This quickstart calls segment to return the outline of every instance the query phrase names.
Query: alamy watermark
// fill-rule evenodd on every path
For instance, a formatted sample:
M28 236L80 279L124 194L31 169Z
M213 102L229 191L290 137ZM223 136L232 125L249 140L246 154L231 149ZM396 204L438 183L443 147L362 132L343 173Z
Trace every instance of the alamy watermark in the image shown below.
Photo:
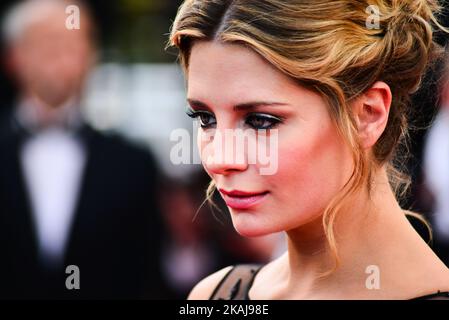
M180 128L172 131L170 137L170 141L177 143L171 148L170 155L170 161L175 165L188 164L221 165L240 165L247 164L258 165L260 175L272 175L276 173L278 168L278 155L279 151L278 140L278 129L261 130L247 129L204 130L200 135L201 139L200 144L206 145L202 150L200 155L193 151L194 146L197 144L187 129Z
M366 26L369 30L374 29L380 29L380 10L378 6L374 5L370 5L366 8L365 12L369 15L365 23Z
M379 290L380 288L380 268L376 265L370 265L366 267L365 272L366 273L370 275L366 278L365 284L365 287L370 290Z
M74 265L70 265L66 267L65 273L69 275L66 279L65 284L66 288L69 290L79 290L80 288L80 270L78 266Z
M79 30L80 28L80 8L76 5L70 5L66 7L65 12L68 15L65 22L65 25L68 30Z

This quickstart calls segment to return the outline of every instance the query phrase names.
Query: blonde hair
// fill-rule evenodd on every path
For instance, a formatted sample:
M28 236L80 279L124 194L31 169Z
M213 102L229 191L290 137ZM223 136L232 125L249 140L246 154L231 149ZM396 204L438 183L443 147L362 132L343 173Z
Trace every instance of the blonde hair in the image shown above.
M398 169L403 161L397 155L398 145L406 145L408 125L407 118L410 95L418 89L427 66L441 57L444 50L432 40L435 27L448 32L435 18L442 8L437 0L289 0L186 0L180 7L171 31L169 45L179 48L179 58L185 72L188 68L190 52L194 41L201 40L243 44L259 54L275 67L301 84L318 92L327 102L333 119L339 132L351 148L355 167L349 180L326 208L323 217L323 226L330 249L336 260L335 268L322 275L331 274L339 265L334 228L335 218L341 207L364 186L371 192L371 178L376 166L386 165L391 186L398 197L403 197L410 183L408 177ZM366 155L358 141L357 128L349 103L379 80L389 84L393 97L386 129L372 149L372 156ZM373 17L373 8L378 11L379 28L369 28L367 24ZM212 180L206 194L206 200L210 201L216 187ZM417 213L405 212L424 221Z

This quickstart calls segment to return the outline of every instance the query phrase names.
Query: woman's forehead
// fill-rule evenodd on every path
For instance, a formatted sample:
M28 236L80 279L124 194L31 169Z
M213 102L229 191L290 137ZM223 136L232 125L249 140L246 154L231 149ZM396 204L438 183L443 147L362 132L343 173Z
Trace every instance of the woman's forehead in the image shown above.
M252 101L256 99L272 100L271 97L285 91L289 88L299 87L294 81L274 67L254 51L242 45L230 44L224 44L216 42L199 42L192 47L187 75L188 89L189 98L196 99L200 99L200 96L208 93L212 94L229 95L243 97Z

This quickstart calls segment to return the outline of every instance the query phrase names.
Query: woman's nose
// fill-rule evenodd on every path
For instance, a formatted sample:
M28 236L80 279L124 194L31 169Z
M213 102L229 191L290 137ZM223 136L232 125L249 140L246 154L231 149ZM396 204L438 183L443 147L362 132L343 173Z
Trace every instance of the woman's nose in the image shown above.
M238 131L230 129L216 129L215 133L211 142L206 145L202 152L202 160L203 164L209 172L216 174L229 174L233 172L244 171L246 170L248 166L244 140L238 138Z

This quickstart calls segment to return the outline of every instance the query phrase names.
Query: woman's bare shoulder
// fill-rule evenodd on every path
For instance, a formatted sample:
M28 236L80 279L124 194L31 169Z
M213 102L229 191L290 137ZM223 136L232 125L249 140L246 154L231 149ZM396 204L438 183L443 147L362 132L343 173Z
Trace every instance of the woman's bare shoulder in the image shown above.
M188 297L188 300L208 300L219 283L234 266L228 266L210 275L202 280L193 288Z

